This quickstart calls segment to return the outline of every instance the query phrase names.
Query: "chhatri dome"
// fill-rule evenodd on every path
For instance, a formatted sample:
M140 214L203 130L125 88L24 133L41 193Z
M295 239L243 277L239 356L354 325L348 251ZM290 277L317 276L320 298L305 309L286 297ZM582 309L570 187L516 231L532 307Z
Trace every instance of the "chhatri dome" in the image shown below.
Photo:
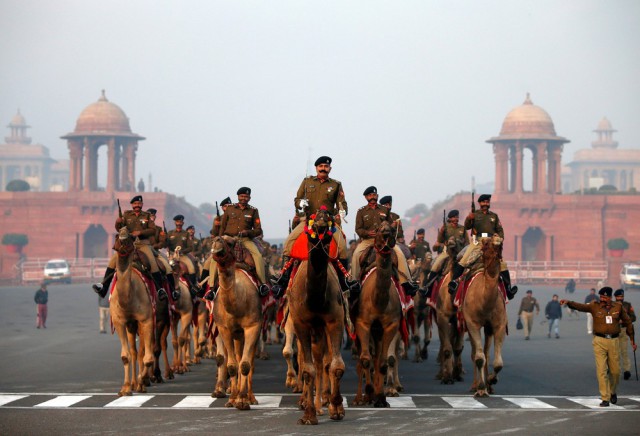
M526 98L523 104L513 109L508 113L503 122L499 138L504 139L548 138L555 138L556 134L553 122L548 113L540 107L533 104L528 92Z
M128 136L132 135L128 117L121 108L107 99L103 89L102 94L98 101L89 105L82 111L77 120L75 129L73 133L76 135L80 134L84 135L99 134L107 134L123 136Z

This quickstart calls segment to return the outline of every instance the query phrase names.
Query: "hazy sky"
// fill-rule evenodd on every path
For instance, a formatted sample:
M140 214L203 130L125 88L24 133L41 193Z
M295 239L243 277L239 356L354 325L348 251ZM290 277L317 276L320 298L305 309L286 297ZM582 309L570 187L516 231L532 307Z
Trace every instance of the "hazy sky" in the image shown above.
M395 211L401 214L416 203L431 204L455 192L470 188L472 175L478 184L491 182L495 174L492 147L484 141L498 134L506 113L523 102L526 93L553 118L557 134L572 140L565 147L563 162L568 163L577 149L590 146L598 122L605 115L612 123L621 148L640 147L640 4L637 0L513 1L178 1L0 0L0 123L5 127L19 108L32 128L29 132L34 141L49 147L53 158L68 159L67 143L59 137L73 130L81 110L99 99L101 90L129 116L132 131L148 138L139 144L136 179L152 174L154 186L185 198L194 205L233 197L240 186L252 187L252 204L260 209L266 239L285 235L296 189L318 155L330 155L334 160L331 176L343 182L351 211L345 233L352 235L356 209L364 204L362 190L376 184L381 195L393 194ZM104 158L99 171L106 173Z

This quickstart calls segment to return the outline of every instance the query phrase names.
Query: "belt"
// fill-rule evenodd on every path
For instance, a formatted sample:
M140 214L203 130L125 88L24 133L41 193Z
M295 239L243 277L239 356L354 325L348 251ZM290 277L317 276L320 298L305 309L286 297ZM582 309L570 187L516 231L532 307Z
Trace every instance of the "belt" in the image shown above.
M618 338L619 334L604 334L594 333L594 336L596 336L608 339L614 339Z

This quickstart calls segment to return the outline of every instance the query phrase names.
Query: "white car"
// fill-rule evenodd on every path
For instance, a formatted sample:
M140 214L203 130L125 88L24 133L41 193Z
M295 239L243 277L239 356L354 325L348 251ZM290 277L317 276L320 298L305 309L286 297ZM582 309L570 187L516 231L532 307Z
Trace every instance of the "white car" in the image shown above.
M52 259L47 262L44 268L44 281L48 282L52 282L71 283L71 276L70 265L66 260L62 259Z
M633 287L640 287L640 264L624 264L621 271L620 276L621 287L625 291Z

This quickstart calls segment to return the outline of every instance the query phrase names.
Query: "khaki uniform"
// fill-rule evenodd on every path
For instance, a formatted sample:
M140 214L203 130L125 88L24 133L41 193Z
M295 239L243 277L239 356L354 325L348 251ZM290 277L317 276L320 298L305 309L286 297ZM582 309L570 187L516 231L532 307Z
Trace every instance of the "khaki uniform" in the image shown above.
M392 220L389 209L383 206L376 204L373 208L367 205L358 210L356 218L355 230L361 240L354 251L351 263L351 274L354 279L359 279L360 271L359 258L362 252L374 244L375 239L368 235L369 231L378 229L384 220L392 224ZM398 268L402 283L410 281L411 275L405 256L398 245L396 244L393 249L398 259Z
M423 239L424 240L415 239L411 243L416 245L411 251L415 259L424 259L427 253L431 253L431 249L430 245L427 241Z
M629 338L625 330L621 329L618 339L621 355L622 367L622 371L631 371L631 363L628 351L629 343ZM632 304L626 301L623 301L622 304L624 308L632 323L636 321L636 317Z
M533 297L528 295L522 298L521 303L518 314L521 318L524 327L524 331L525 337L529 337L530 335L533 324L533 320L534 314L533 315L534 308L538 314L540 309L537 300Z
M156 227L154 223L150 218L150 214L145 211L141 211L137 216L133 210L128 210L123 213L123 223L116 223L115 228L118 232L122 227L126 227L129 232L139 231L141 232L135 245L136 249L142 252L148 258L150 265L150 272L154 273L159 271L157 263L153 261L154 257L150 238L154 236L156 232ZM116 269L117 257L117 252L110 259L108 267L112 269Z
M156 232L154 236L150 238L150 242L154 250L155 259L162 265L168 275L172 272L172 269L165 254L162 252L160 250L166 247L166 235L160 227L156 226Z
M453 225L452 223L448 223L440 228L437 237L437 243L433 246L442 246L443 248L431 267L431 272L440 272L444 262L448 257L446 246L447 241L452 237L464 240L464 246L466 246L470 243L468 234L463 226L459 225Z
M236 237L242 232L246 232L246 236L239 237L239 240L243 245L251 254L254 260L256 271L258 278L262 284L266 283L264 260L256 245L252 239L262 235L261 223L259 215L258 209L249 205L243 208L238 204L233 204L228 206L222 218L219 234L221 236L225 235L229 236ZM212 269L211 275L213 276L213 270L217 271L217 267Z
M393 222L397 222L397 229L396 240L404 239L404 232L402 224L402 222L399 215L393 212L390 212L391 219Z
M305 199L309 202L308 212L309 216L319 210L321 206L325 206L332 217L338 214L339 210L342 209L348 212L348 208L341 182L330 178L323 181L316 176L309 176L303 180L297 192L294 204L296 210L300 209L300 201ZM290 256L292 247L296 240L304 230L305 225L296 225L286 239L284 243L283 256ZM341 230L334 233L333 237L338 249L338 259L347 259L346 241ZM336 226L340 227L341 223L336 222Z
M485 237L492 237L493 234L497 234L504 239L504 231L497 214L489 210L486 214L479 210L474 213L474 219L470 219L467 215L465 219L464 228L467 230L471 230L473 235L476 235L477 239L476 244L472 243L463 249L459 255L460 259L459 264L464 267L469 267L479 257L482 246L480 243L480 238ZM501 271L507 271L506 262L501 259Z
M621 329L621 324L626 325L626 333L630 338L634 339L634 329L630 318L621 303L613 301L609 306L605 306L599 302L593 302L585 304L570 301L566 304L571 308L583 312L591 313L593 317L593 326L594 338L592 342L594 352L599 389L602 401L610 401L611 394L616 392L620 374L619 358L620 348L618 339Z
M166 244L170 254L174 253L177 247L181 247L179 260L184 263L187 267L189 274L195 274L195 267L191 258L186 254L192 253L194 248L192 241L189 237L187 230L177 230L175 229L168 232Z

